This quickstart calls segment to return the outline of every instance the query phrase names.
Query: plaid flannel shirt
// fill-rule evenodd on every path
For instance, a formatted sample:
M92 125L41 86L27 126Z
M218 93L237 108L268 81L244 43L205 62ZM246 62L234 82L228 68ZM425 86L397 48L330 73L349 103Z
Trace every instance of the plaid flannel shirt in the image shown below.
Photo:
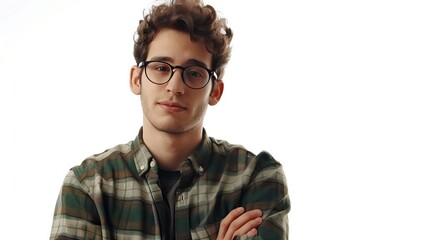
M164 239L161 227L166 222L165 215L159 214L166 207L161 190L158 184L158 165L142 141L142 128L134 141L111 148L100 154L94 155L84 160L82 164L71 169L65 178L56 204L50 238L51 239ZM241 206L248 210L260 208L263 212L263 222L258 228L258 238L239 237L235 239L266 239L273 240L288 239L288 215L290 204L285 176L281 164L265 151L255 155L241 146L208 137L204 130L203 141L182 165L180 183L176 192L175 219L176 240L199 239L216 239L221 220L234 208Z

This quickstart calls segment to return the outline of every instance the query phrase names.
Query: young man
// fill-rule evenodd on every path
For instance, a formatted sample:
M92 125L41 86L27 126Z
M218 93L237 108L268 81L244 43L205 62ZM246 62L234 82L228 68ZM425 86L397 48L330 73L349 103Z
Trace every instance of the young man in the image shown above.
M203 127L203 121L208 105L216 105L221 98L224 86L221 79L230 55L231 30L227 27L224 19L218 18L213 8L198 1L174 1L153 7L150 13L141 20L137 30L134 52L137 65L131 67L130 86L132 93L140 96L143 113L143 125L134 141L120 145L88 158L80 165L73 168L65 178L56 206L50 239L246 239L288 239L288 214L290 206L285 177L281 164L265 151L255 155L242 147L209 137Z

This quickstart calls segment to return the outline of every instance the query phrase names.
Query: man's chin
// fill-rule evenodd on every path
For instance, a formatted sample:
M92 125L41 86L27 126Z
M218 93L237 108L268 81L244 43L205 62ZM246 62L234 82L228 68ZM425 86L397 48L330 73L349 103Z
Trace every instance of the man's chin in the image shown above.
M175 135L179 135L184 133L188 131L187 129L182 126L181 126L174 124L170 124L172 125L162 126L156 126L157 130L163 132L167 134Z

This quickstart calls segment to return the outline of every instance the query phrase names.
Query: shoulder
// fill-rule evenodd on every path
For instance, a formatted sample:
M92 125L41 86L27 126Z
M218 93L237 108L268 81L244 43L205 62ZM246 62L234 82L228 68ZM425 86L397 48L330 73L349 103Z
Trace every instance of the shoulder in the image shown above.
M71 169L75 175L77 179L81 181L86 178L90 177L94 177L96 175L100 175L106 177L113 175L115 171L119 171L124 170L129 168L130 164L130 159L132 159L135 152L132 147L132 142L125 144L120 144L106 150L100 153L92 155L86 158L80 165L76 166Z
M255 168L255 170L272 166L273 167L281 167L281 164L267 151L261 151L257 154L249 150L243 146L238 144L232 144L224 140L220 140L210 137L212 148L213 158L219 160L226 160L226 163L229 164L251 166Z

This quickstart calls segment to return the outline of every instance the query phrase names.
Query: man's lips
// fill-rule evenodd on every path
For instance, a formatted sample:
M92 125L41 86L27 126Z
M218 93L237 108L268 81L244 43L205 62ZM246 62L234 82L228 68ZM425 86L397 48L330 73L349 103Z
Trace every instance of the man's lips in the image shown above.
M163 109L164 109L170 112L180 112L186 110L186 107L176 102L166 101L159 102L159 104Z

